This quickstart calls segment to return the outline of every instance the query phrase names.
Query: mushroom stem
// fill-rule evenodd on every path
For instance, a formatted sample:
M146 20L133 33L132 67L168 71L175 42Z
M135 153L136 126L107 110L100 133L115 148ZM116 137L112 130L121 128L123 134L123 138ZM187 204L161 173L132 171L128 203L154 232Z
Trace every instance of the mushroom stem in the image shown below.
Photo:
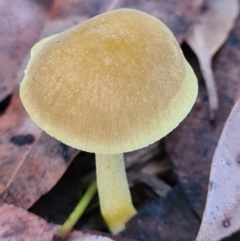
M115 234L125 229L125 224L130 218L136 214L136 211L133 205L126 175L124 160L123 154L106 155L100 154L96 154L97 183L101 210L102 215L111 232Z

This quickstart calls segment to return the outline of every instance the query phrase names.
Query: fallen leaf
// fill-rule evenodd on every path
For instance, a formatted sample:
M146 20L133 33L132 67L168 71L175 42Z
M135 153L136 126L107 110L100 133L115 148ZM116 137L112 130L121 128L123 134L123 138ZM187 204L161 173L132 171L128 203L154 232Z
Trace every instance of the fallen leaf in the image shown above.
M169 1L163 0L150 0L146 1L142 0L114 0L110 6L106 10L108 11L113 9L122 8L131 8L146 12L154 16L162 21L171 29L180 44L183 41L186 35L188 28L195 22L199 12L200 8L203 3L203 0L194 0L196 1L188 0L167 0Z
M176 187L170 191L165 198L158 198L148 204L139 211L126 225L126 229L121 235L128 238L132 238L141 241L174 241L178 240L185 241L193 240L197 233L200 223L184 194L180 187Z
M51 241L54 233L55 233L59 226L50 224L38 217L22 209L14 207L13 205L8 205L4 204L0 206L0 217L1 215L0 224L0 237L1 241L24 241ZM73 231L65 241L131 241L126 239L118 237L113 237L109 235L98 232L93 232L89 231L85 232L77 231Z
M5 113L5 114L0 117L0 173L0 202L13 203L17 206L28 208L40 197L51 189L56 183L67 169L74 157L78 152L77 150L70 148L49 136L33 123L32 121L25 111L18 96L18 89L13 97L13 98L10 106Z
M208 196L204 213L200 230L197 237L196 241L217 241L234 233L240 229L240 218L239 220L240 212L240 181L239 177L240 171L240 129L238 128L240 121L240 98L236 103L225 125L220 138L213 158L209 183Z
M168 154L173 165L180 184L192 205L198 214L202 216L204 209L206 200L210 168L213 155L224 124L234 104L235 98L240 86L239 78L240 74L240 17L238 19L235 26L228 39L217 55L213 62L215 76L218 81L220 106L220 110L217 114L217 118L213 124L209 122L208 115L208 104L207 93L200 74L195 65L195 57L187 56L188 59L195 69L197 75L200 82L198 98L191 112L185 120L171 133L165 138L165 143Z
M49 10L52 0L46 1L35 1L23 0L19 1L9 0L0 0L0 52L1 50L0 59L1 64L0 67L0 102L13 92L16 87L19 80L19 69L23 63L24 59L26 58L35 42L39 40L42 30L45 24L47 13Z
M239 11L239 0L206 0L202 13L199 17L198 21L193 25L189 32L187 36L186 41L196 54L198 58L203 76L204 77L208 93L209 101L210 115L210 119L214 119L217 109L218 111L219 103L217 92L217 89L214 76L212 69L212 59L216 52L222 45L226 40L228 36L230 31L233 27Z

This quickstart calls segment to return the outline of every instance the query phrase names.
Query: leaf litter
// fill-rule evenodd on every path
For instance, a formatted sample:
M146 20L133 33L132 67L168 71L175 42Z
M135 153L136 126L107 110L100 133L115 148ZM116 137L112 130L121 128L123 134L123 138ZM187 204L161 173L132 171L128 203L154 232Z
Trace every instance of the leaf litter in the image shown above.
M4 100L8 95L12 94L20 80L19 71L25 59L29 54L31 47L39 40L41 32L44 27L47 15L52 1L41 1L41 3L37 1L21 0L22 1L6 0L0 0L0 21L1 25L0 32L0 62L2 63L0 66L0 102Z
M240 74L239 63L240 65L240 18L238 18L235 26L228 39L215 58L213 63L213 67L216 78L218 80L219 98L221 109L217 114L214 122L209 122L209 110L208 95L204 85L202 76L195 57L184 47L186 53L188 53L187 57L194 69L199 81L199 92L197 100L191 112L185 120L171 133L165 139L166 149L172 163L179 182L192 205L201 218L204 210L206 200L211 162L217 143L226 120L234 104L235 98L239 90L240 84L239 78Z
M200 230L197 237L196 241L216 241L228 236L237 231L240 230L240 218L239 220L240 212L240 181L239 177L240 171L240 151L239 147L240 141L240 129L238 128L240 121L240 98L236 103L227 120L221 135L213 158L208 191L208 196Z
M196 22L190 29L187 36L186 41L193 50L197 56L199 61L202 74L204 78L208 93L210 114L210 119L213 120L219 107L219 102L218 98L216 81L212 69L212 58L216 53L229 36L229 33L232 29L234 25L239 12L239 0L206 0L203 8L203 12L199 17L199 18Z
M0 191L1 195L0 202L13 203L24 208L29 208L37 199L50 190L64 173L78 151L72 148L66 146L52 138L35 125L27 114L22 105L19 96L17 91L14 95L10 106L5 113L0 119L0 151L1 155L0 170Z
M4 204L0 206L0 217L1 215L0 224L0 237L1 241L34 241L48 241L52 240L53 234L55 233L59 226L48 223L42 219L22 209L14 207L13 205L8 205ZM125 239L118 237L114 237L103 233L87 231L83 232L78 231L74 231L67 237L66 241L132 241L129 239Z

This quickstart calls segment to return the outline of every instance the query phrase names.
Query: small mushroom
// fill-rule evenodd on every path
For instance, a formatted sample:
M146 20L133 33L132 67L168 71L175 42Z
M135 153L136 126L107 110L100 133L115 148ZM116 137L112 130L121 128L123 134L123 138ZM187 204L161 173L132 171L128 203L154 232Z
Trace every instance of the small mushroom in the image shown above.
M133 206L125 172L123 153L139 149L155 142L169 133L185 118L195 102L198 87L196 78L190 66L185 59L176 39L167 27L157 19L143 12L127 9L121 9L105 13L95 17L81 25L44 40L37 44L33 49L31 58L25 72L25 76L20 87L20 95L24 106L34 122L49 134L66 144L84 151L96 153L97 184L100 201L101 213L112 232L116 233L123 229L126 222L137 212Z

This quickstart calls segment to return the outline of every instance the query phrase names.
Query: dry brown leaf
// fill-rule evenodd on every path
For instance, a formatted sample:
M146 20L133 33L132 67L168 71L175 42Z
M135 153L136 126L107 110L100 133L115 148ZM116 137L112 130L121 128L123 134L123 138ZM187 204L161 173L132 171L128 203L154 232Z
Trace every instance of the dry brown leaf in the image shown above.
M209 99L210 119L214 119L215 113L218 109L219 103L214 75L212 69L212 59L214 55L228 37L230 31L233 27L236 19L238 15L239 4L238 0L207 0L203 9L203 11L198 20L193 26L190 30L187 36L186 41L190 46L196 54L199 60L200 65L203 76L207 87Z
M49 224L45 221L38 217L22 209L14 207L13 205L8 205L4 204L0 206L0 217L1 215L0 224L0 240L3 241L51 241L54 234L59 227L56 225ZM73 231L65 241L129 241L123 238L117 237L111 237L110 235L106 235L102 233L92 232L91 231L85 232L77 231Z
M23 0L19 1L11 0L1 0L0 3L0 63L0 103L8 95L12 93L16 87L16 86L19 81L19 69L34 43L39 40L40 36L46 20L47 13L51 4L52 0L46 1L35 1Z
M0 117L0 195L0 200L9 203L13 203L17 206L28 208L42 195L51 189L63 174L64 173L78 151L62 144L49 136L34 124L30 118L26 113L23 107L16 91L11 104L4 115Z
M240 130L239 126L240 120L240 98L236 103L225 125L218 143L213 159L211 170L209 185L208 196L204 213L200 230L197 237L196 241L217 241L234 233L240 229L240 178L239 180L240 172Z

